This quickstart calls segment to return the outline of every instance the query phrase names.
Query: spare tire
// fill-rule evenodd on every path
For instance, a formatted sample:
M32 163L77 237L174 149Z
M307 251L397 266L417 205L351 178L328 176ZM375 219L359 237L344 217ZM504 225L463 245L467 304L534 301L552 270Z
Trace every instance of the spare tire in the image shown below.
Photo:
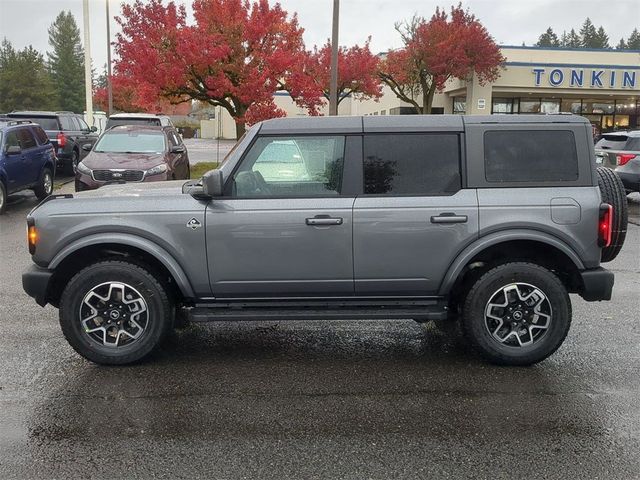
M609 262L616 258L622 247L626 236L628 219L627 202L625 189L620 178L613 170L603 167L597 167L598 183L601 193L602 201L613 207L613 215L611 245L602 249L601 258L601 262Z

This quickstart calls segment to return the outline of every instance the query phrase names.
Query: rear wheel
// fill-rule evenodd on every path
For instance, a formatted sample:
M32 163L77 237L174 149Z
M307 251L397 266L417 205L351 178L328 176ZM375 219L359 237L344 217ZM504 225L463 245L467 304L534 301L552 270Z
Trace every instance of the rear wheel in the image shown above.
M38 185L34 188L34 192L37 198L41 200L52 194L53 190L53 178L51 170L47 168L45 168L42 173Z
M79 155L78 151L74 150L73 150L71 154L71 159L70 157L69 162L64 165L64 169L66 174L71 176L75 175L77 166L79 161Z
M95 363L111 365L127 364L140 360L156 348L167 334L172 324L172 307L165 288L152 273L139 266L125 261L111 260L97 263L85 268L72 278L62 294L59 314L62 330L68 342L82 356Z
M6 209L7 197L7 193L6 188L1 179L0 181L0 215L4 213Z
M542 361L558 349L568 333L571 321L571 304L566 288L555 275L543 267L531 263L515 262L495 267L479 278L468 293L463 306L463 328L465 335L481 355L493 363L505 365L529 365Z
M628 209L625 189L620 178L613 170L603 167L597 167L598 182L603 202L610 204L613 208L613 224L611 245L602 249L601 258L601 262L609 262L616 258L622 247L626 236L628 217Z

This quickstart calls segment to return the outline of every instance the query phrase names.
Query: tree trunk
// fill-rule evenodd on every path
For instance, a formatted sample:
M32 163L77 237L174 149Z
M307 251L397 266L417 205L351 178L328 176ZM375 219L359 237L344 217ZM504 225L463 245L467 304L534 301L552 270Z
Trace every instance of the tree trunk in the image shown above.
M432 105L435 92L435 85L431 84L425 92L423 89L423 103L422 114L431 114L432 110Z
M242 121L236 119L235 121L236 131L236 139L240 139L243 134L245 133L246 129L246 125L243 119Z

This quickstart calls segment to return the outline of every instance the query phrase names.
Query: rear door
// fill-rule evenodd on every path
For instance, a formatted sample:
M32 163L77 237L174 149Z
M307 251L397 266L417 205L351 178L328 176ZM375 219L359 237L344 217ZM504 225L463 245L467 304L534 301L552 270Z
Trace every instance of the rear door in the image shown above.
M19 176L21 182L21 186L25 186L34 184L38 181L40 173L42 161L42 152L30 128L27 127L17 128L17 133L20 144L22 150L21 155L21 169Z
M478 237L478 210L476 190L462 188L463 178L461 167L461 133L456 131L438 131L415 133L367 133L364 138L364 194L358 197L354 206L354 270L356 295L391 296L423 296L436 295L442 279L451 263L460 251Z
M344 167L354 157L350 148L359 146L360 138L341 135L292 136L281 135L257 138L227 182L224 197L212 200L207 209L206 220L207 249L211 286L215 297L311 297L353 296L352 211L355 195L346 193Z
M26 177L24 159L24 151L16 154L7 154L6 152L9 147L21 146L18 134L18 129L13 129L5 132L4 147L5 169L8 179L7 177L8 188L9 192L19 189L27 182Z

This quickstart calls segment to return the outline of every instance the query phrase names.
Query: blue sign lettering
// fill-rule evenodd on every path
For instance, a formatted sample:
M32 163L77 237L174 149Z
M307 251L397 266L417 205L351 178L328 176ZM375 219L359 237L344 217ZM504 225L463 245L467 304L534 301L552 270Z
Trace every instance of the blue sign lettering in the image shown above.
M584 74L583 70L571 70L571 80L570 82L571 86L577 86L582 87L583 85Z
M550 72L549 79L549 81L552 86L557 86L561 84L563 82L564 78L564 73L559 69L555 69Z
M535 85L538 86L540 85L541 81L541 77L542 75L545 71L545 69L533 69L533 72L535 76Z
M602 87L603 85L600 77L601 77L604 72L603 70L595 71L595 69L592 73L591 78L591 86L597 86Z
M609 86L613 88L614 87L615 87L616 72L613 69L610 73L610 79Z
M622 87L624 88L628 87L633 88L636 86L636 72L632 72L624 71L623 74L623 83Z

